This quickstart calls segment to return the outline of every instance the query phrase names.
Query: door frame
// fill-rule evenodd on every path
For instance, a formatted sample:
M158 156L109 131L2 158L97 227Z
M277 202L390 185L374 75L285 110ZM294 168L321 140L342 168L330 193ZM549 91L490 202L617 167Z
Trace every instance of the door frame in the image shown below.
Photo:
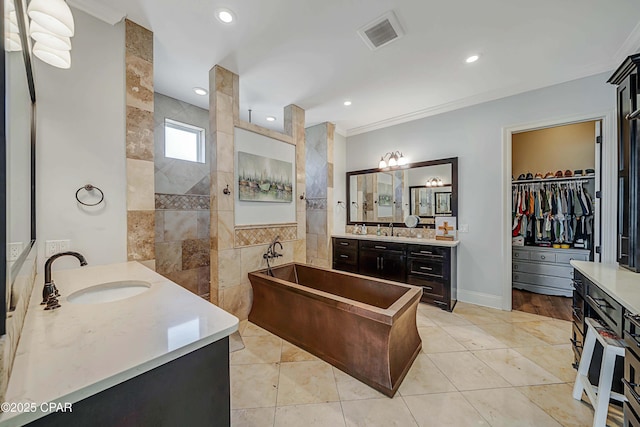
M615 263L616 241L615 242L617 209L617 172L617 125L615 119L615 110L551 119L502 127L502 216L503 231L502 236L502 258L504 259L502 275L503 288L502 303L502 309L508 311L512 310L512 257L511 224L512 134L517 133L583 122L600 120L602 124L601 134L602 138L600 160L596 155L596 191L600 189L602 196L598 202L600 206L600 231L601 263Z

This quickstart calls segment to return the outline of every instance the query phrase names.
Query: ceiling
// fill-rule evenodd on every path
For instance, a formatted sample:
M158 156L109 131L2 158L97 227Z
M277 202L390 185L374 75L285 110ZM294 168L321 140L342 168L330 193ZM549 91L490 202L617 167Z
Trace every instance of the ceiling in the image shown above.
M327 121L335 123L340 134L350 135L614 69L622 59L640 48L640 2L636 0L483 0L434 1L422 0L216 0L69 0L70 4L102 18L109 15L123 16L152 30L154 34L154 80L156 91L208 109L208 97L196 96L191 88L198 86L208 88L208 71L218 64L240 75L240 114L246 121L251 108L253 123L282 130L282 108L291 103L306 109L306 124L311 125ZM355 31L390 10L394 10L405 32L405 37L372 52ZM221 7L231 9L236 15L236 23L224 25L215 18L215 10ZM471 54L480 54L480 59L471 65L464 62ZM265 122L266 115L276 116L276 123ZM346 99L353 101L349 108L342 105Z

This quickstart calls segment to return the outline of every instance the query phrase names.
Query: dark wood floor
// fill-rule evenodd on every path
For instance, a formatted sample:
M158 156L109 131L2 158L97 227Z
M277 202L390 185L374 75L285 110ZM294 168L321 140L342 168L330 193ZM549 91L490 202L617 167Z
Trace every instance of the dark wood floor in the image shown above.
M569 321L573 318L571 309L572 303L572 297L551 296L539 294L522 290L512 289L512 308L511 309Z

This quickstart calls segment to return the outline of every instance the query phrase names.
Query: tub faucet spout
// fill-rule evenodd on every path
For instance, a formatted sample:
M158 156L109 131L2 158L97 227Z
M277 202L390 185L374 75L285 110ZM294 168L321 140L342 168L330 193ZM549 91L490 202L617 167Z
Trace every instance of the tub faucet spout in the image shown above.
M60 295L56 286L51 277L51 270L53 262L57 259L63 256L74 256L80 261L80 265L83 266L87 265L87 262L83 255L77 252L68 251L55 254L48 259L45 264L45 272L43 292L43 299L40 305L46 305L44 310L51 310L61 307L57 298Z
M276 236L267 249L266 253L262 255L264 260L265 259L267 263L268 275L273 276L272 269L269 260L275 258L284 256L276 251L276 245L279 245L281 251L283 247L279 240L279 236Z
M390 236L394 236L394 228L393 228L394 226L392 222L389 224L390 232Z

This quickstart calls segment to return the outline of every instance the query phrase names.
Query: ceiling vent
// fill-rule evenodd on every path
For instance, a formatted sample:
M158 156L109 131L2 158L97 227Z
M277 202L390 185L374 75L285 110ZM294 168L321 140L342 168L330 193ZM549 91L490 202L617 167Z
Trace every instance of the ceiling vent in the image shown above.
M376 50L400 38L405 34L394 12L390 11L359 29L358 33L367 46L372 50Z

